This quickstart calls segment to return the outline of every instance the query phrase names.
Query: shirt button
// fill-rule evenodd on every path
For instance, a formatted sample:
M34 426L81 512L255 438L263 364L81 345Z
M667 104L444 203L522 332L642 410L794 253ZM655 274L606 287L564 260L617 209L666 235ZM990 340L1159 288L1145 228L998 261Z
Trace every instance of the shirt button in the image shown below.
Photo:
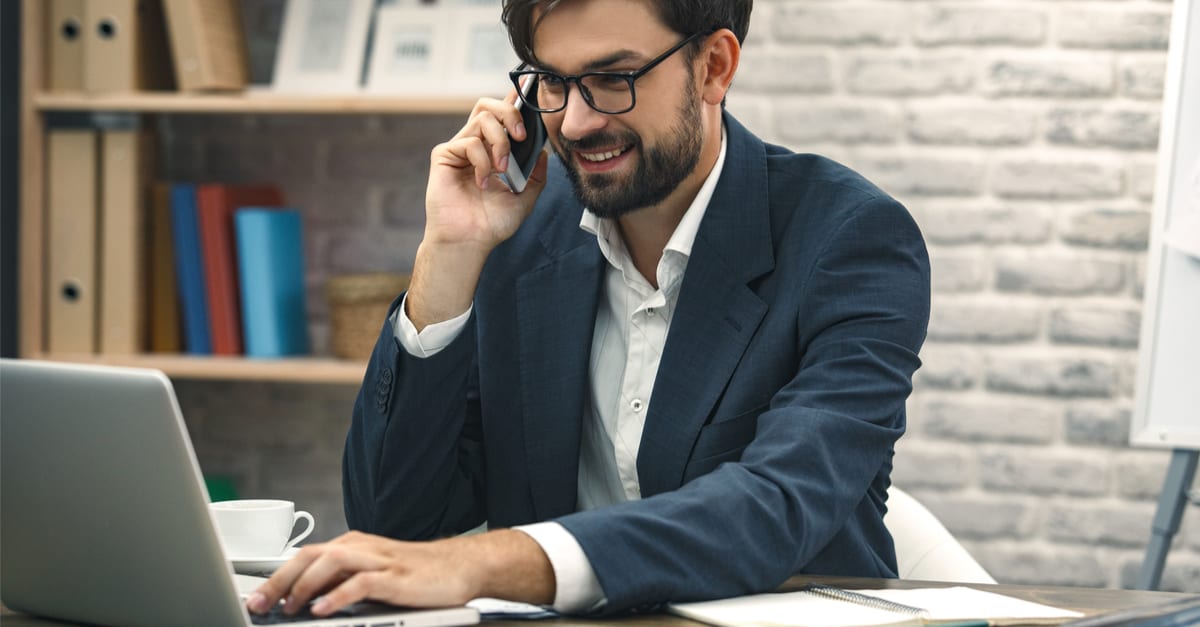
M631 409L635 412L639 412L643 409L644 403L639 399L633 399L630 404Z
M645 312L647 316L654 316L655 314L655 309L653 308L646 308Z

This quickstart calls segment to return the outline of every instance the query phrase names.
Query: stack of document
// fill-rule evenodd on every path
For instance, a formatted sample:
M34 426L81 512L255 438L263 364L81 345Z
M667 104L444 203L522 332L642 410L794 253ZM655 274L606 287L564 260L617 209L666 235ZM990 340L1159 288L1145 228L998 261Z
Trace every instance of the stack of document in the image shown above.
M845 591L825 586L811 586L798 592L762 594L707 602L671 604L669 611L691 619L725 627L760 626L818 627L956 625L1053 624L1081 616L1078 612L1066 610L965 587Z

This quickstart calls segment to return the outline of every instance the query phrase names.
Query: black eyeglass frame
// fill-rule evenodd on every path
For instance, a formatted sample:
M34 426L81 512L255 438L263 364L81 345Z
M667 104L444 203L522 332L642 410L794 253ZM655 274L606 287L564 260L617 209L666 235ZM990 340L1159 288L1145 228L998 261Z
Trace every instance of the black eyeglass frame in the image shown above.
M550 71L525 69L525 64L519 65L509 72L509 76L525 106L541 113L554 113L564 110L568 104L570 92L570 83L574 84L588 106L600 113L612 115L627 113L637 105L635 82L641 77L684 47L702 36L707 36L719 29L698 32L686 37L672 47L637 70L625 72L587 72L577 75L561 75ZM586 78L596 76L611 79L624 79L628 85L630 96L630 106L624 109L609 111L600 108L595 104L591 91L581 82ZM538 103L535 92L530 99L521 88L522 77L530 77L540 82L543 76L550 76L562 82L565 90L562 106L550 108L542 106Z

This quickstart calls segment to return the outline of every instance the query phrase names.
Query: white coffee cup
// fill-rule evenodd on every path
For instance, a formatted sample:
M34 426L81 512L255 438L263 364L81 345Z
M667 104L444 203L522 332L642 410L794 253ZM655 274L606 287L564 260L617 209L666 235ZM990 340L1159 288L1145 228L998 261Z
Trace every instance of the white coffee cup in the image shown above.
M227 557L277 557L312 533L315 525L312 515L305 511L295 511L294 502L283 500L246 499L210 503L210 511ZM307 520L308 526L293 538L292 532L296 522L301 519Z

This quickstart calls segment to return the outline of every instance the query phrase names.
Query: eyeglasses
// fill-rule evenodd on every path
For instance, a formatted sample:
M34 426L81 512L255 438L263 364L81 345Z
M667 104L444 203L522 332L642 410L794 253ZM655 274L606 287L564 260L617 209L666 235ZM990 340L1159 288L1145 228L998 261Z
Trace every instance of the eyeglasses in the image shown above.
M526 107L542 113L554 113L566 108L570 84L574 83L586 103L597 112L608 114L620 114L632 110L636 104L635 81L676 52L699 37L707 35L713 31L702 31L687 37L665 52L635 71L627 72L589 72L578 75L562 75L548 71L524 69L524 64L508 73ZM530 80L536 81L535 88L526 92L521 86Z

